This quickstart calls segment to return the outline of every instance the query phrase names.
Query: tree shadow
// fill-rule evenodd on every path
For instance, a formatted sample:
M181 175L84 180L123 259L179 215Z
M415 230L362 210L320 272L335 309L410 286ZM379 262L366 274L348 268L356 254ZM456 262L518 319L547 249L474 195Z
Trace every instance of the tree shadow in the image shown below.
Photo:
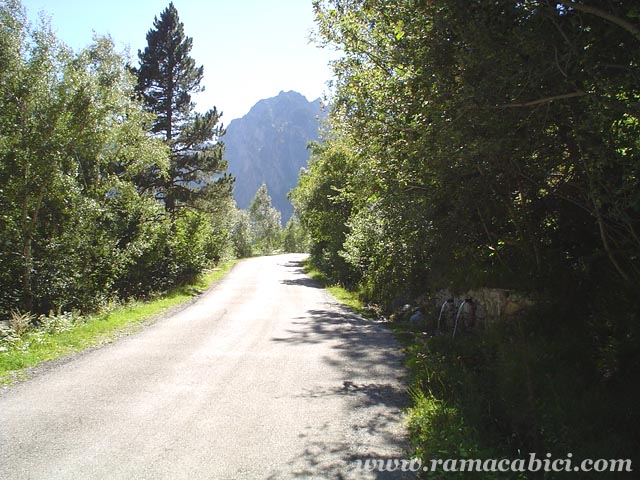
M297 346L327 344L330 353L323 357L323 361L341 372L342 382L322 389L310 388L297 395L310 400L326 397L340 397L344 399L349 411L347 423L344 427L347 437L353 439L352 443L311 442L291 463L290 467L295 473L294 478L369 479L416 479L415 473L399 471L371 471L359 470L355 467L368 459L380 461L408 459L408 447L406 438L399 427L402 423L402 412L409 405L402 351L390 332L382 323L364 319L342 307L332 305L324 309L309 309L304 316L297 318L285 335L270 340L286 345Z
M302 268L303 268L304 263L300 260L290 260L284 264L285 267Z
M355 407L385 406L398 411L409 406L405 383L404 354L390 332L382 323L364 319L340 307L337 311L322 309L308 310L307 315L296 319L295 328L287 330L287 336L271 339L277 342L294 345L316 344L328 342L331 350L336 351L337 355L325 356L322 361L335 367L340 367L344 377L342 385L325 390L308 390L304 395L311 397L332 396L347 396L356 401Z
M363 469L358 467L368 461L381 461L386 465L388 461L400 463L407 457L397 456L379 456L347 453L350 445L346 444L315 441L309 443L303 452L287 464L291 473L283 476L283 472L277 471L268 476L267 480L279 480L283 478L346 480L358 480L362 479L375 480L410 480L418 478L415 473L398 469L394 471L382 471L367 468ZM326 457L341 458L340 460L326 461ZM299 460L303 460L302 466Z
M295 329L289 329L286 336L272 339L274 341L296 345L302 345L310 343L331 342L331 349L338 350L356 374L366 374L373 368L374 372L379 369L388 370L391 365L395 365L397 371L402 371L403 355L399 346L391 333L382 322L364 319L343 307L335 307L331 309L309 309L304 316L296 318L294 323Z
M289 279L281 280L280 283L286 285L290 285L307 287L312 288L322 288L320 284L312 279L308 277L301 277L303 278Z
M320 284L308 276L305 271L303 267L303 262L299 260L291 260L283 264L284 267L288 269L292 269L292 273L298 275L299 278L281 280L280 283L286 285L300 286L314 288L323 288Z
M380 406L381 405L391 407L395 409L406 407L406 393L405 389L394 385L382 383L356 383L345 379L342 386L322 390L314 389L310 389L298 396L305 398L318 398L334 396L338 396L349 397L355 400L358 407Z

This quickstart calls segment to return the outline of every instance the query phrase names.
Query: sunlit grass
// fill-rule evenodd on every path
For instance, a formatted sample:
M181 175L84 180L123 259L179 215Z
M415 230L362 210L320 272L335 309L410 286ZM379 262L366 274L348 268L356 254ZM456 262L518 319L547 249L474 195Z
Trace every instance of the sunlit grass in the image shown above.
M149 319L189 300L222 278L235 265L236 259L224 263L203 275L193 284L179 287L153 300L142 302L138 301L117 307L109 311L77 318L68 328L56 333L49 333L37 330L30 331L17 340L5 345L0 342L0 384L8 384L25 375L24 369L35 366L45 361L52 360L99 345L112 342L122 336L138 331Z

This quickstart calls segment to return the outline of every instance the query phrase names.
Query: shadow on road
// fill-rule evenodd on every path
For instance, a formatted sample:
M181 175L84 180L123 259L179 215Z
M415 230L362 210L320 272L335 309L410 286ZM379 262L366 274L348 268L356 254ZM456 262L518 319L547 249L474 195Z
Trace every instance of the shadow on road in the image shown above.
M332 348L341 352L340 358L344 358L353 370L354 375L369 375L374 370L380 369L387 371L391 365L402 365L403 356L390 331L381 324L374 321L363 319L357 315L346 310L334 311L326 309L310 309L305 316L296 318L294 324L297 328L287 330L287 336L271 339L275 341L294 345L307 344L313 344L321 342L332 342ZM396 371L401 371L402 367L398 367Z
M307 287L314 288L321 288L321 285L312 279L308 277L299 278L290 280L290 279L281 280L280 284L290 285L294 285Z
M338 355L325 357L324 361L342 369L345 378L342 385L325 391L314 389L304 393L310 398L334 395L348 396L356 400L356 407L366 407L383 405L398 410L407 406L408 402L403 381L403 356L391 333L383 325L367 320L347 311L309 310L307 316L298 318L295 324L297 328L288 330L289 336L271 339L275 342L295 345L314 344L330 342L332 350L339 351Z
M301 260L291 260L287 262L284 266L289 267L302 267L303 265L303 261Z
M309 466L305 471L297 472L296 478L316 478L321 471L324 478L340 479L353 478L396 479L418 478L412 472L359 472L355 469L356 461L404 459L408 456L375 456L376 447L368 444L363 452L358 442L373 442L377 445L396 445L404 440L398 437L398 425L404 408L408 406L408 402L405 384L402 354L390 331L381 324L362 318L346 310L310 309L304 317L299 317L285 336L271 339L275 342L295 346L328 343L329 350L337 354L326 355L323 360L343 372L343 383L322 389L312 387L298 395L309 399L338 396L346 397L351 413L349 429L356 445L331 444L313 441L295 462ZM328 452L334 452L328 457L341 459L328 464L322 460ZM324 452L321 456L318 451Z
M329 455L335 457L345 453L349 447L343 444L331 444L324 442L311 442L300 457L308 460L308 468L292 470L292 478L344 480L350 479L387 480L412 480L418 478L415 473L410 472L394 471L372 471L368 469L362 470L357 467L368 460L375 462L382 462L386 465L390 462L400 464L407 457L397 456L389 456L381 457L366 455L345 455L342 461L328 464L324 462L316 460L320 455ZM279 471L266 478L270 480L279 480L283 477Z
M281 280L280 284L289 285L302 286L306 287L315 288L322 288L320 284L306 275L306 273L304 270L302 261L296 261L292 260L282 265L287 268L294 269L292 273L298 274L303 276L301 278L289 279Z

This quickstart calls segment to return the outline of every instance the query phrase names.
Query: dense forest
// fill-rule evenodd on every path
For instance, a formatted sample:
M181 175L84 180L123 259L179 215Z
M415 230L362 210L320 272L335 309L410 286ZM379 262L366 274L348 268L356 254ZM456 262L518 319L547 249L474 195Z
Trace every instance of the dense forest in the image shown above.
M338 48L344 55L333 64L335 75L330 123L324 142L313 147L312 158L291 198L311 239L312 262L335 281L360 292L362 298L390 312L400 299L426 298L426 318L434 322L439 312L432 301L441 289L461 293L482 286L524 293L534 304L524 314L452 341L448 338L419 339L409 347L409 360L416 376L412 393L419 408L413 411L411 426L418 454L447 458L488 454L514 455L531 451L613 458L637 456L639 416L640 332L638 296L640 289L640 6L634 0L529 1L439 0L316 0L317 42Z
M148 296L193 278L232 249L230 235L234 212L231 196L232 178L224 174L226 167L219 138L223 133L216 108L203 114L196 113L190 96L199 90L204 71L189 55L192 44L172 4L157 17L147 36L148 46L138 53L139 66L131 67L129 59L116 52L111 38L96 37L92 45L75 53L58 40L46 20L34 28L27 22L26 13L18 1L8 1L0 7L0 235L0 312L4 318L13 310L37 313L96 310L109 301Z

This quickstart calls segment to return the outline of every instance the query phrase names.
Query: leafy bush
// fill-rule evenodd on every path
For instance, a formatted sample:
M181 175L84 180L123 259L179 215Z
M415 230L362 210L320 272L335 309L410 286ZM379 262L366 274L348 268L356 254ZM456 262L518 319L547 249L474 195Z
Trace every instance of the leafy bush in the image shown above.
M251 241L251 225L248 213L248 211L236 209L234 212L232 229L231 234L231 238L235 254L239 258L243 258L250 257L253 252Z
M557 459L570 452L577 458L630 458L635 463L639 462L635 433L640 425L640 418L634 406L639 394L637 382L630 380L640 374L636 358L634 369L612 373L610 362L603 370L601 354L594 346L598 342L587 329L581 328L583 310L572 312L578 315L570 318L562 307L547 305L530 312L528 316L492 326L488 330L451 340L447 337L435 337L419 342L412 342L409 348L408 363L415 376L413 391L414 404L410 410L410 425L416 453L426 461L431 458L466 458L458 446L482 458L498 457L515 458L534 452L540 456L550 452ZM544 333L552 324L556 335L552 339ZM618 348L612 356L625 355L628 350ZM604 473L596 478L609 478Z

